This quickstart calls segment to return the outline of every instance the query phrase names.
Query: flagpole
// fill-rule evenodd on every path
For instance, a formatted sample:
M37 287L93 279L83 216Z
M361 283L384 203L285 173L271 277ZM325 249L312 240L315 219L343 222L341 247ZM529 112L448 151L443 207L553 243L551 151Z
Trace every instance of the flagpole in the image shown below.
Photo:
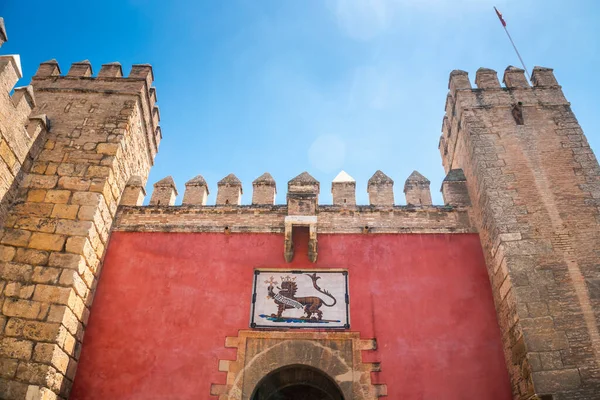
M529 80L531 81L531 78L526 66L510 34L507 29L506 24L506 23L503 18L501 13L498 11L496 7L494 7L494 9L511 43L523 67L526 73Z

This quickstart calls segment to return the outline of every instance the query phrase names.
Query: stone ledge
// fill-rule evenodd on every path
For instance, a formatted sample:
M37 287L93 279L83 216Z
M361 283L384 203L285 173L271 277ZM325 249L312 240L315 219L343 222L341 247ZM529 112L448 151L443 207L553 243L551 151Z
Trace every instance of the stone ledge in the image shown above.
M113 230L131 232L185 232L236 233L284 233L287 207L283 205L263 205L229 206L121 206ZM335 206L320 206L316 216L318 233L363 234L412 233L471 233L476 232L470 223L467 207L456 208L444 206L431 206L423 207L403 206L385 207L359 206L347 209Z

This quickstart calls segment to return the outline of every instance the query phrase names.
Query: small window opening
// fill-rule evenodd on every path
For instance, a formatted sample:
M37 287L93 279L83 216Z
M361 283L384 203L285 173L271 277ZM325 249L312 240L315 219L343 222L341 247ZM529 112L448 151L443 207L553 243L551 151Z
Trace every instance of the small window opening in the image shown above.
M229 204L229 200L227 199L226 198L225 204L228 205Z
M518 102L517 104L513 105L513 107L511 111L513 117L517 125L524 125L524 120L522 102Z

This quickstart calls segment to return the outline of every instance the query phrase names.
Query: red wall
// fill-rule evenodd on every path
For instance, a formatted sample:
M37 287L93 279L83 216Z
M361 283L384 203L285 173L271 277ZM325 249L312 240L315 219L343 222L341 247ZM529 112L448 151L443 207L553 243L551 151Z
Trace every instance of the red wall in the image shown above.
M373 374L374 382L387 383L389 399L476 399L509 400L511 395L489 283L478 237L474 234L430 235L407 234L403 235L318 235L319 257L316 265L307 261L307 236L295 235L296 255L291 265L283 261L283 236L275 234L133 233L116 232L112 235L90 319L71 399L209 399L210 383L225 383L225 373L218 372L218 359L236 359L234 350L224 348L225 336L236 336L239 329L248 329L254 267L309 268L347 268L349 272L351 329L360 332L362 338L377 338L377 352L363 352L363 361L381 361L382 373Z

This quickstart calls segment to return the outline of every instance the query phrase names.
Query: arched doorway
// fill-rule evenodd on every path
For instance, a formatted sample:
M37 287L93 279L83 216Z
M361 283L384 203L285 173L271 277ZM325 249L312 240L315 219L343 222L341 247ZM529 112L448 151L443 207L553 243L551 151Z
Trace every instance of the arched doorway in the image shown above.
M252 395L251 400L344 400L343 396L338 386L334 381L321 371L315 368L303 365L292 365L280 368L272 372L266 376L259 382Z

